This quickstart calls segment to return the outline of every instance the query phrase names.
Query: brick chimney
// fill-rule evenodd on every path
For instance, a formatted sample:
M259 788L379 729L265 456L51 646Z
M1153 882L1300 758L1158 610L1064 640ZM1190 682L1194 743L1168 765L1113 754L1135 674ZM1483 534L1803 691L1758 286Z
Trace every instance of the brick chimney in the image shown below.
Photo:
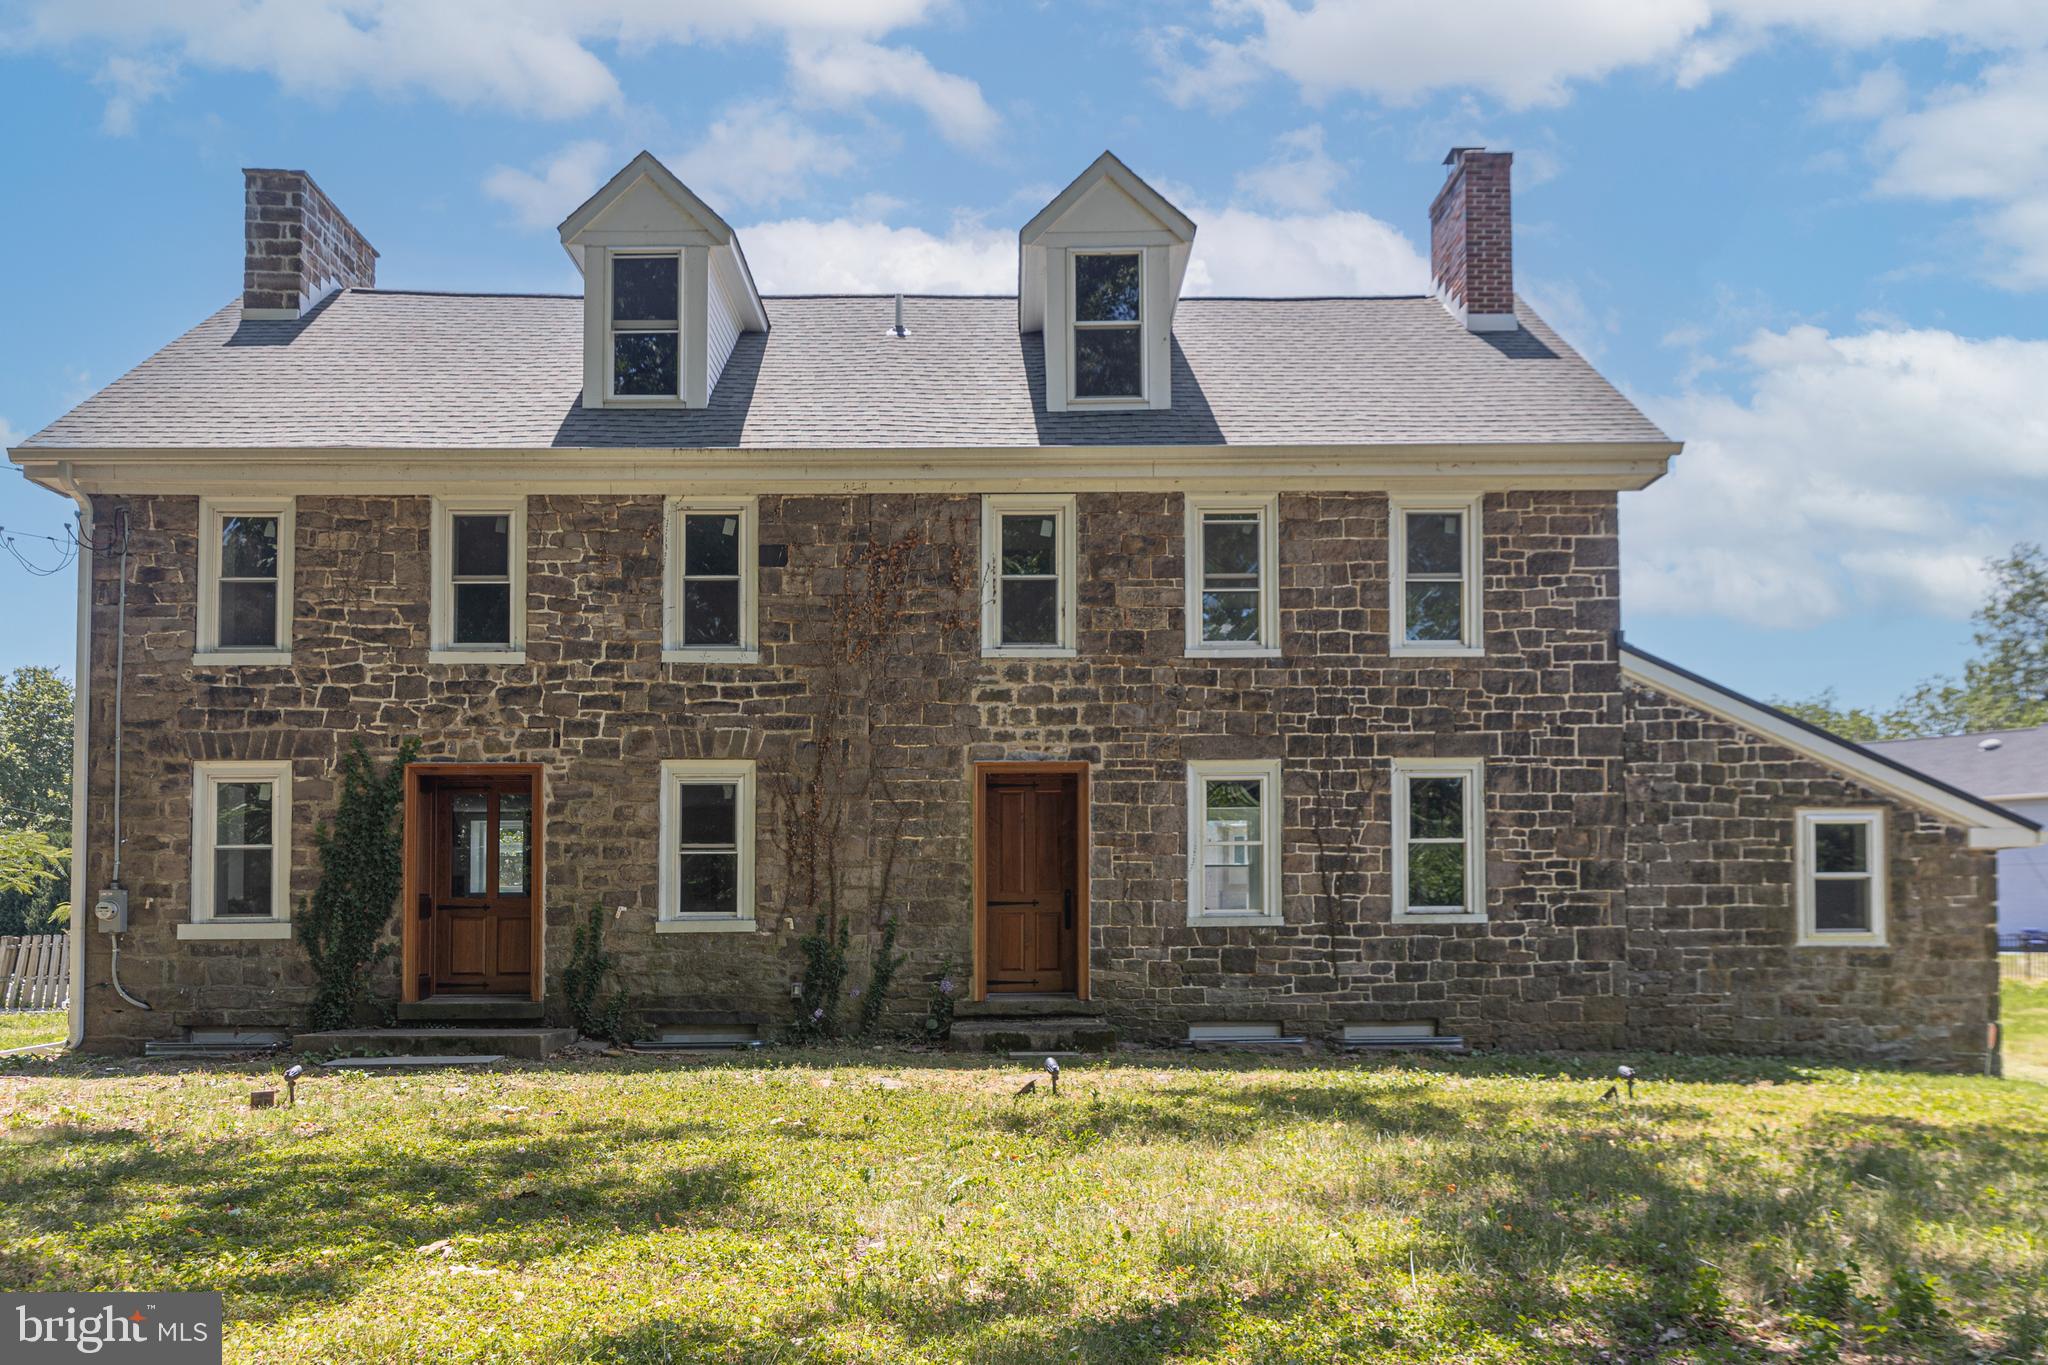
M1490 152L1480 147L1456 147L1444 159L1450 174L1430 207L1432 276L1437 294L1447 308L1472 332L1511 331L1520 326L1514 315L1510 168L1512 152Z
M297 319L338 288L374 286L377 253L304 170L250 168L245 170L245 272L242 316L247 319Z

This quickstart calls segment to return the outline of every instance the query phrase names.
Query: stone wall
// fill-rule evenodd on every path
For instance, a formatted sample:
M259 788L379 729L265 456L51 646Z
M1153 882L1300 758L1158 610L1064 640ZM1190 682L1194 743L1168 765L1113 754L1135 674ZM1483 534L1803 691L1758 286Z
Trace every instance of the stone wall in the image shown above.
M1987 1032L1997 1012L1994 855L1968 849L1964 833L1784 748L1660 692L1631 683L1627 689L1629 1038L1634 1045L1689 1052L1795 1053L1980 1072L1991 1061ZM1888 947L1795 946L1794 815L1801 808L1878 807L1886 811Z
M1390 659L1386 499L1378 494L1284 495L1280 503L1281 660L1184 658L1181 498L1163 492L1081 495L1079 658L982 660L973 634L946 628L964 605L940 572L949 555L977 564L978 509L973 496L769 496L760 500L762 544L787 546L787 566L760 570L761 665L674 665L661 662L661 503L657 497L537 496L529 500L527 663L513 667L427 663L429 500L421 497L300 497L292 666L194 669L197 498L99 499L100 525L131 519L123 874L134 895L122 980L156 1010L135 1012L107 989L106 939L89 935L86 998L90 1042L117 1049L197 1025L295 1026L311 986L296 943L178 941L188 914L191 766L194 759L288 757L295 761L294 902L311 894L313 826L331 806L334 757L355 737L381 752L417 734L431 759L539 761L546 775L546 967L552 1000L574 917L602 904L624 985L642 1022L782 1021L810 908L789 889L775 796L812 731L835 591L854 543L922 526L934 546L900 646L855 673L831 729L888 778L884 819L854 820L836 868L844 904L867 940L884 865L912 961L899 978L899 1014L912 1018L941 969L964 981L972 946L970 772L979 759L1087 759L1093 770L1090 955L1095 1000L1127 1033L1176 1037L1190 1020L1261 1020L1321 1033L1343 1022L1429 1018L1483 1046L1610 1046L1624 1037L1621 736L1615 499L1606 493L1493 494L1486 499L1486 658ZM759 932L655 935L658 761L737 754L760 762ZM1417 753L1487 757L1489 924L1418 926L1390 924L1388 759ZM1192 758L1285 757L1284 927L1191 929L1186 923L1186 762ZM109 877L115 563L102 554L95 570L89 886ZM386 964L377 990L396 999L396 967Z

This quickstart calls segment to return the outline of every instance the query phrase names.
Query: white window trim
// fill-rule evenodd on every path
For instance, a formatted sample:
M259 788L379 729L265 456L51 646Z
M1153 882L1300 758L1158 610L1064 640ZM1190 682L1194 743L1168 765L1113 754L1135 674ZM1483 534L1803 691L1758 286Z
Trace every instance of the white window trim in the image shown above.
M1389 653L1395 656L1422 657L1481 657L1485 654L1483 607L1484 534L1483 497L1475 496L1461 498L1423 497L1389 499L1389 560L1390 604ZM1462 606L1463 638L1458 643L1406 641L1405 589L1407 585L1406 515L1420 512L1454 512L1464 515Z
M666 499L664 522L663 602L663 661L669 663L758 663L761 659L758 636L758 501L755 497L707 498L672 496ZM690 647L682 646L683 518L687 513L733 513L740 517L740 642L738 646Z
M1485 923L1488 919L1485 874L1485 809L1484 760L1477 758L1396 758L1393 763L1391 822L1392 880L1392 921L1398 923L1433 924ZM1414 778L1455 777L1464 779L1465 882L1469 909L1458 911L1413 910L1408 907L1409 789Z
M1886 812L1877 808L1800 809L1796 815L1795 861L1796 947L1887 947L1887 906L1888 868L1885 838ZM1839 878L1856 874L1818 874L1815 833L1817 825L1836 824L1865 824L1869 831L1870 930L1852 932L1820 931L1815 928L1816 909L1813 891L1816 878L1824 876Z
M680 248L651 247L643 249L614 248L604 252L602 368L604 379L603 407L675 408L683 406L688 385L688 270L687 253ZM612 391L616 380L614 342L617 329L613 315L613 272L617 259L667 257L677 261L677 288L676 323L678 384L677 393L656 395L621 395ZM628 327L626 331L664 330Z
M1067 353L1065 358L1068 407L1088 410L1149 408L1152 384L1150 302L1147 290L1149 271L1147 260L1149 253L1142 247L1069 248L1066 252L1066 303ZM1135 325L1126 323L1086 323L1078 319L1077 275L1079 258L1094 256L1134 256L1140 265L1140 317ZM1140 382L1138 395L1083 397L1078 395L1078 331L1099 329L1133 330L1140 342Z
M1078 608L1077 501L1074 495L985 494L982 498L982 653L984 657L1015 657L1070 658L1076 656L1076 623ZM1005 645L1000 642L1000 569L1001 565L1000 520L1005 515L1051 514L1057 519L1056 536L1059 630L1057 643L1050 645Z
M656 933L752 932L757 928L755 889L756 764L751 760L665 760L661 765L661 787L659 803L660 855ZM686 782L732 782L736 784L737 902L737 916L680 913L679 858L680 818L679 788Z
M199 585L194 665L288 665L291 660L294 620L294 592L295 498L201 498L199 518ZM278 519L278 585L275 631L276 646L270 649L222 648L218 645L221 556L220 527L224 517L240 515L273 516Z
M437 497L433 498L430 555L431 638L428 659L432 664L520 664L525 662L527 541L527 500L523 495L511 497ZM453 644L452 519L457 513L467 515L497 513L509 516L510 636L513 646Z
M1188 495L1184 498L1185 653L1189 657L1277 658L1281 656L1277 594L1277 495L1248 498ZM1254 642L1207 641L1202 638L1203 554L1203 519L1210 512L1240 513L1251 512L1258 514L1259 541L1259 636Z
M1281 759L1263 760L1195 760L1187 764L1188 840L1188 924L1203 927L1275 926L1285 924L1281 900L1281 866L1283 858L1284 796ZM1266 912L1205 912L1202 903L1205 880L1203 857L1206 809L1205 784L1211 780L1253 777L1262 781L1260 817L1262 847L1265 851L1263 896Z
M292 766L289 761L212 761L193 764L191 867L191 897L188 922L177 925L176 935L180 940L283 939L290 937L292 854L290 839ZM217 801L216 789L220 783L255 780L273 783L271 843L272 851L272 914L266 919L215 919L213 912L213 888Z

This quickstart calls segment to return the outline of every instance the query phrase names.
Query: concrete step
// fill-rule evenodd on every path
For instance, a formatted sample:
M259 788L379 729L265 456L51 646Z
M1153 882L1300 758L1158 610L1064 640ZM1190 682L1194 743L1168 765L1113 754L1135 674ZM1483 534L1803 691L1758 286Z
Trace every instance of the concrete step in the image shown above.
M1115 1048L1117 1033L1102 1015L1086 1015L956 1018L952 1026L948 1049L958 1052L1011 1054L1030 1053L1041 1055L1070 1052L1100 1052Z
M1100 1019L1099 1006L1070 994L993 993L983 1001L960 1000L955 1007L955 1018L960 1019L985 1018L1013 1019L1030 1017Z
M443 996L420 1001L399 1003L396 1011L398 1019L405 1022L427 1022L489 1024L539 1021L544 1015L543 1003L526 998L503 996Z
M295 1052L361 1052L400 1055L434 1055L489 1053L529 1060L540 1060L573 1044L576 1036L573 1029L536 1027L454 1027L366 1028L300 1033L292 1040Z

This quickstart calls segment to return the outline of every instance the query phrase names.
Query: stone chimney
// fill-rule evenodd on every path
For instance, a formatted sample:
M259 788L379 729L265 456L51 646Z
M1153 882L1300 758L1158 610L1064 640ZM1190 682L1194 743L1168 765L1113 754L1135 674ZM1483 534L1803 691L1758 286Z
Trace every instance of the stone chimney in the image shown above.
M304 170L300 170L245 168L245 272L242 316L246 319L297 319L338 288L374 286L377 253Z
M1510 170L1513 154L1476 147L1456 147L1444 159L1450 174L1430 207L1432 275L1436 292L1446 307L1472 332L1511 331L1520 326L1514 314L1514 296Z

